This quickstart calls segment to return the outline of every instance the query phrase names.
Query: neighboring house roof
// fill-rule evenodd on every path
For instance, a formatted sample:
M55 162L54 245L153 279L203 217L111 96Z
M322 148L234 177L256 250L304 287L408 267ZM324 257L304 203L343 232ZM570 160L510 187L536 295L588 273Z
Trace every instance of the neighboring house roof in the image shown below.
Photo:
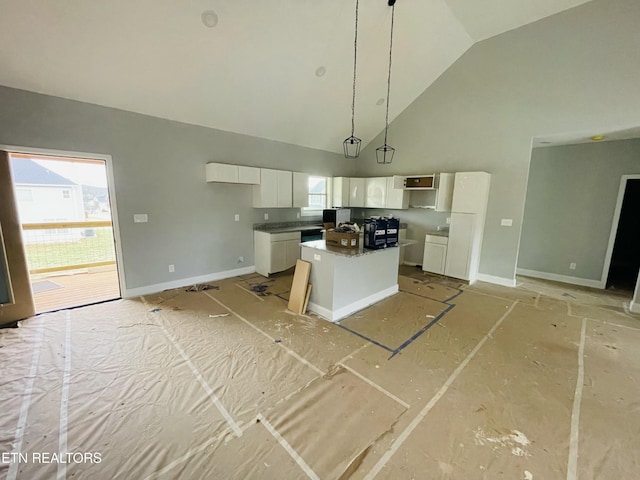
M76 185L76 183L44 167L32 160L19 158L11 158L11 166L15 184L61 185L59 186L67 186Z

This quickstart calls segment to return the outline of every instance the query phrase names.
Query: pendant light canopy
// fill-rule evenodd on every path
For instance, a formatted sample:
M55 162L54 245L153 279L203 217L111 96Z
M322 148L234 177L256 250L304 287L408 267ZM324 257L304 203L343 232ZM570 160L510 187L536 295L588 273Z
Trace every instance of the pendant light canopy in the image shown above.
M386 110L385 125L384 145L376 149L376 155L377 163L382 164L387 164L391 163L396 149L387 144L389 122L388 118L389 114L389 100L391 76L392 54L393 35L394 23L395 4L396 0L388 0L388 5L392 7L390 35L389 64L387 88Z
M361 144L361 139L354 136L355 126L355 107L356 85L357 59L358 20L359 0L356 0L355 13L355 27L354 50L354 63L353 76L352 99L352 104L351 108L352 112L351 127L351 136L344 140L343 145L345 158L356 158L359 156Z

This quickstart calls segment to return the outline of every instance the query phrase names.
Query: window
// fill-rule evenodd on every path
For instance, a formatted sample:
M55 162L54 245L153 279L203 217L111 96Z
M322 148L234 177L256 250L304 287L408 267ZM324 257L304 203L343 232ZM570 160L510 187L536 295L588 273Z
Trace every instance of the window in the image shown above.
M302 207L302 215L308 216L321 214L323 209L328 208L328 202L330 187L330 177L309 176L309 198L308 207Z
M69 199L70 197L70 191L66 189L62 190L62 195L64 199Z

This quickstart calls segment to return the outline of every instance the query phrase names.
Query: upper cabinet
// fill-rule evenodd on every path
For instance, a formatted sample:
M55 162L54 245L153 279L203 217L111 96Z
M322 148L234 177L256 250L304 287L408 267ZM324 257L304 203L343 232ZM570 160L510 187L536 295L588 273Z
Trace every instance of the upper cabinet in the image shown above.
M260 184L254 186L253 193L253 206L257 208L269 208L292 207L292 172L269 169L260 169Z
M348 207L365 207L365 199L366 195L365 178L349 178L349 190Z
M309 175L305 173L293 172L293 202L292 206L301 208L309 206Z
M385 207L391 209L407 209L409 204L409 194L406 190L400 189L394 187L394 177L386 177L386 200Z
M335 208L349 207L349 189L350 179L347 177L334 177L332 180L332 199L331 206Z
M234 183L249 184L260 184L260 169L255 167L251 167L217 163L208 163L206 166L206 181L209 182Z
M425 188L405 189L409 194L409 208L421 208L432 209L438 212L448 212L452 210L453 191L455 174L451 173L441 173L435 175L433 184L435 188ZM407 177L410 178L417 178L415 177Z
M365 179L365 189L366 193L365 200L365 207L370 208L386 208L387 188L387 177L374 177Z
M490 174L483 172L460 172L455 174L451 212L484 214L488 199L490 180Z

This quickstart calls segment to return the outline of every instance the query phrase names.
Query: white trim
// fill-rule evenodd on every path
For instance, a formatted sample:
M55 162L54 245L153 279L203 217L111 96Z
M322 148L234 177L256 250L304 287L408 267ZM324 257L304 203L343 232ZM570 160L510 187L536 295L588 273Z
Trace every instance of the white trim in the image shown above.
M336 322L346 317L371 305L397 293L399 289L397 284L393 286L375 293L364 298L333 311L309 301L308 306L309 310L332 322Z
M478 274L477 279L479 281L500 285L510 287L516 287L516 282L515 278L511 278L499 277L490 275L482 274Z
M237 269L229 270L201 276L187 278L135 288L128 289L122 293L123 298L129 298L156 293L166 290L202 283L210 282L242 275L253 273L255 272L255 266L250 266Z
M55 156L101 160L106 163L107 179L109 196L111 211L111 217L115 246L116 262L121 294L122 298L127 290L124 269L124 259L121 246L122 245L119 226L114 173L113 170L113 163L111 155L72 151L5 145L0 145L0 150L5 150L11 153L16 153L40 155Z
M516 271L518 275L554 281L576 285L602 289L602 283L598 280L585 279L583 278L550 273L518 268Z
M629 306L629 310L633 313L640 313L640 304L636 302L632 301L631 301Z
M602 289L606 288L606 284L609 272L616 237L619 223L622 206L627 185L628 180L633 179L640 179L640 174L631 174L629 175L623 175L621 178L619 190L613 218L609 241L606 252L604 265L600 281ZM640 275L638 281L640 284Z

